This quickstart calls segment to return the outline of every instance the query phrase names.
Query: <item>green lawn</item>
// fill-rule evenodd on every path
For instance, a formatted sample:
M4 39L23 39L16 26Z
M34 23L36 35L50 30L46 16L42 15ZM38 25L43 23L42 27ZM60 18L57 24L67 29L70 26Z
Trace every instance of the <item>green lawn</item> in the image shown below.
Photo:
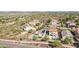
M2 45L0 45L0 48L8 48L6 46Z

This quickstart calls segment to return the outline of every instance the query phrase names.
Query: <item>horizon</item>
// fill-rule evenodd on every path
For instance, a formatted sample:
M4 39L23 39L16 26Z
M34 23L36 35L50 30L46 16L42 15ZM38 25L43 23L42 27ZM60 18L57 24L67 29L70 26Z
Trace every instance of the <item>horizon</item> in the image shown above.
M79 11L0 11L1 12L79 12Z

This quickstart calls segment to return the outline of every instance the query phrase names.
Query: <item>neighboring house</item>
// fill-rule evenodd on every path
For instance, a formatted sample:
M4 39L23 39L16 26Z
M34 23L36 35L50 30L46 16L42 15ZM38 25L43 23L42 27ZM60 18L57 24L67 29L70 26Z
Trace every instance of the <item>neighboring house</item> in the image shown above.
M69 38L73 38L73 37L72 33L68 30L67 29L63 29L61 32L62 40L63 40L68 37Z
M50 26L55 27L59 27L60 25L58 20L52 20L51 24L53 24Z
M79 35L79 28L76 28L76 31Z
M79 28L76 28L75 33L75 38L78 42L79 40Z
M76 23L75 22L71 20L72 21L68 21L67 20L66 25L68 28L76 27Z
M34 26L38 23L40 23L39 20L34 20L28 23L33 26Z
M19 20L24 20L24 18L22 17L20 17Z
M32 30L36 31L36 28L33 27L29 25L25 26L24 30L28 32L28 31Z

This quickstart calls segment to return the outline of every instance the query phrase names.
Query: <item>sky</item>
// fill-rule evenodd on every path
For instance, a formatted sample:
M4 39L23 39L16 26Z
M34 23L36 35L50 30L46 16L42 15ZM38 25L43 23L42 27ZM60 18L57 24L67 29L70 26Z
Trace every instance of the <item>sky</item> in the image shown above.
M0 11L79 11L79 1L77 0L0 0Z

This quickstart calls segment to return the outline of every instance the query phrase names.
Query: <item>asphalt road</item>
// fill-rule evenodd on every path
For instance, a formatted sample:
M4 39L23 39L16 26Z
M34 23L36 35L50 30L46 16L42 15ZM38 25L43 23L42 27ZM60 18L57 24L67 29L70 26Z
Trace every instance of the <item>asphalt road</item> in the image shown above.
M22 41L10 40L0 39L0 47L1 45L7 48L48 48L48 44L50 43L45 42L41 42L29 41ZM63 47L72 48L76 48L65 44L62 44Z
M8 42L4 41L0 41L0 45L4 46L8 48L33 48L33 46L31 45L24 44L15 42L11 42L7 41Z
M40 42L30 42L20 41L8 40L0 39L0 45L4 46L8 48L39 48L43 47L45 46L41 46L48 43ZM39 45L38 44L43 44L39 47ZM35 44L37 45L34 45Z

